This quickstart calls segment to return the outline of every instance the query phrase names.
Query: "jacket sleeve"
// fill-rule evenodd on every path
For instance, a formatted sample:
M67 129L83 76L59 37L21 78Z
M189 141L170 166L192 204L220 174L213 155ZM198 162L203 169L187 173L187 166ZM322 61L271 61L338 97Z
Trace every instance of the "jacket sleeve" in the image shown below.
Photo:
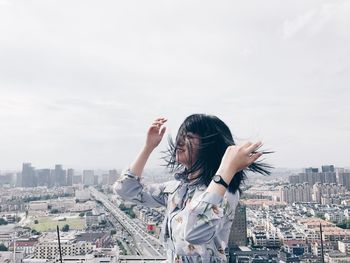
M170 182L157 184L150 184L146 186L143 185L140 180L140 177L135 175L129 170L125 170L122 174L120 179L117 180L113 186L113 189L115 193L124 199L132 202L138 204L150 207L158 207L167 205L167 200L168 194L171 189L174 185Z
M225 196L223 197L214 192L204 192L195 199L194 199L189 208L188 217L185 228L185 240L192 244L199 244L208 243L221 229L226 222L230 220L233 220L235 212L239 199L239 194L238 192L234 194L226 192Z

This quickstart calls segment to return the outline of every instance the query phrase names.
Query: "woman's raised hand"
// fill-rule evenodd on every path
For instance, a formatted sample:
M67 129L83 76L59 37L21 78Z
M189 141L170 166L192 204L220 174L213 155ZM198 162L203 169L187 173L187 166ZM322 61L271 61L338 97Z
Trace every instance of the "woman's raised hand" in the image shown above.
M157 147L161 141L166 130L166 128L164 125L167 120L166 118L157 118L152 124L148 130L147 135L146 143L146 147L153 150L153 149Z
M262 146L262 142L252 143L248 142L242 145L237 145L229 146L226 150L221 162L218 172L220 174L225 174L228 176L232 176L236 173L244 169L250 165L258 159L263 153L256 151Z

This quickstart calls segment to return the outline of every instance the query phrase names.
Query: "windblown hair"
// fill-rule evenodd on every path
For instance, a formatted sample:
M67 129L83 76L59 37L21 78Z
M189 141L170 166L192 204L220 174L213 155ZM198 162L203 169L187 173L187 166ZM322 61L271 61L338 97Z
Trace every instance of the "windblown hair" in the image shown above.
M226 124L216 116L203 114L194 114L187 117L181 125L176 136L175 143L170 136L168 140L169 145L167 150L163 159L166 161L166 166L173 172L179 173L187 177L190 173L199 172L199 182L208 186L219 167L223 156L228 146L236 145L230 130ZM200 143L197 155L197 159L191 167L185 167L176 161L176 150L178 149L180 141L186 140L187 133L192 133L200 137ZM234 193L237 191L241 192L241 184L246 178L246 172L249 171L265 175L269 175L272 168L273 167L260 161L257 161L235 175L230 183L228 188L229 192ZM192 146L190 143L186 146L189 147L188 152L191 153ZM189 163L192 163L192 157L190 157Z

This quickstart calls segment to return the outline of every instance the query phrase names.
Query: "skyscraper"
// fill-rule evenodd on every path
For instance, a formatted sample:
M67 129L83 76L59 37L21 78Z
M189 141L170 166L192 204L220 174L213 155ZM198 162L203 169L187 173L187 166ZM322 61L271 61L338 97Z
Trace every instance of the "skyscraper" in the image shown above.
M82 175L73 175L72 183L75 184L82 184Z
M350 189L350 173L348 172L337 172L337 183L342 185L348 189L349 191Z
M116 181L118 176L117 171L118 170L112 169L114 170L109 170L109 173L108 184L113 185Z
M335 172L335 170L334 165L324 165L320 168L323 170L321 171L325 173L326 172Z
M38 169L36 172L36 174L38 182L37 186L45 186L50 187L52 183L51 182L50 169Z
M53 185L56 186L65 186L67 182L66 179L66 170L63 170L62 165L56 163L55 168L52 172Z
M21 178L22 180L22 187L36 187L36 181L37 181L35 177L35 168L31 166L31 163L23 163L22 168Z
M67 180L66 185L68 186L72 186L73 183L74 169L68 169L67 172L67 178L66 176Z
M318 168L308 167L310 168L305 168L304 171L306 173L318 173L319 172Z
M335 183L337 182L336 177L336 173L334 172L323 172L324 176L324 183Z
M228 245L229 249L240 246L246 246L247 244L247 228L246 211L246 207L240 203L236 207L234 219L232 225L229 238L229 241Z
M289 203L300 202L310 202L312 199L311 190L311 186L306 182L301 184L291 185L284 186L280 188L280 200L283 202Z
M22 179L22 172L18 172L16 175L16 185L15 183L16 187L22 187L23 186Z
M95 180L94 171L95 170L84 170L83 173L83 184L89 186L95 185L94 184Z

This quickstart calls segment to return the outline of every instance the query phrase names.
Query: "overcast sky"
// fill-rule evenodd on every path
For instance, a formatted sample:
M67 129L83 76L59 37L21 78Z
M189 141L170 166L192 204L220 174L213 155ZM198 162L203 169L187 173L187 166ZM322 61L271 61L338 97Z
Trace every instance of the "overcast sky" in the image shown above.
M350 32L350 0L233 1L128 1L0 0L0 170L20 169L22 162L31 162L37 168L51 167L56 163L75 168L123 168L131 162L143 143L148 125L158 116L168 117L168 131L174 136L183 119L191 113L215 114L227 123L238 141L263 139L266 148L277 152L266 160L278 167L304 167L331 164L338 166L350 166ZM165 141L150 160L148 168L161 164L159 151L166 148Z

